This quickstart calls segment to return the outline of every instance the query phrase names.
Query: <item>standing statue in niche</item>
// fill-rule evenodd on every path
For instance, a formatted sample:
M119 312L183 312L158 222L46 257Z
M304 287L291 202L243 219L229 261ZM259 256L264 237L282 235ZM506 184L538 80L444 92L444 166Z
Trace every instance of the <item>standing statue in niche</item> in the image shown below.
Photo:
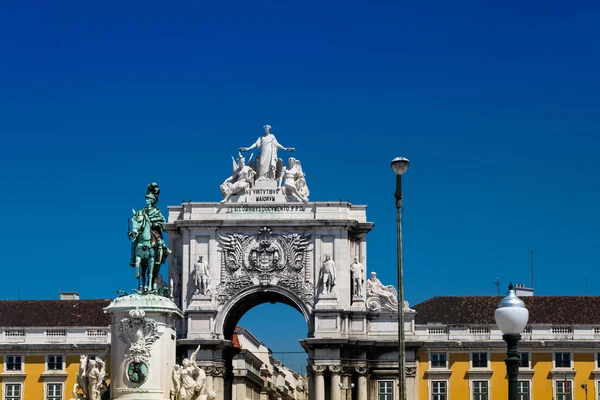
M310 193L306 184L305 175L303 172L300 160L290 157L288 160L288 165L283 174L283 185L284 191L287 196L293 196L305 203L308 202L308 195Z
M207 393L206 386L206 375L205 371L197 366L196 361L197 354L200 349L199 345L189 358L183 360L181 365L174 365L171 376L172 382L171 398L174 400L193 400L201 398L206 398Z
M372 272L370 277L367 281L367 307L373 311L378 311L382 309L389 311L397 311L398 303L396 290L392 285L384 286L376 276L376 272Z
M210 275L209 264L203 260L203 256L199 256L198 261L194 263L194 272L193 270L194 278L195 290L194 294L206 295L210 293Z
M354 257L354 261L350 267L352 287L352 294L353 298L362 298L363 294L364 276L364 268L362 264L358 261L358 257Z
M163 239L163 234L166 224L166 220L157 206L160 190L159 186L155 182L148 185L146 196L146 207L137 211L133 209L133 228L129 230L128 235L133 238L131 249L131 256L130 265L135 268L135 277L140 280L139 284L140 290L156 290L156 279L162 264L164 264L168 256L172 252L166 245Z
M223 182L220 187L221 193L226 197L220 202L223 203L228 202L232 195L240 194L244 194L247 188L252 187L256 173L252 168L245 164L245 159L240 153L237 164L232 156L233 166L233 170L232 175Z
M242 147L238 150L241 152L245 152L255 148L260 148L260 154L258 159L257 157L258 172L257 170L258 180L272 179L273 180L278 178L276 173L278 160L277 154L278 148L286 151L293 152L295 149L291 147L285 147L279 144L275 136L270 131L272 126L268 125L263 126L265 132L263 136L259 137L256 142L249 147Z
M333 289L335 285L336 276L335 267L335 262L331 259L330 255L325 255L325 260L321 269L320 274L320 279L322 286L321 295L333 294Z

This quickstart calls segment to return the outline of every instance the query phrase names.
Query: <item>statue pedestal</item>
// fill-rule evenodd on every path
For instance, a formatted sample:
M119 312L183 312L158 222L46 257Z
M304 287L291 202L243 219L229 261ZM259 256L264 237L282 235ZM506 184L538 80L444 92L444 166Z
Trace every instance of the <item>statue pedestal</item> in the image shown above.
M188 309L196 309L200 310L207 309L212 309L213 307L211 297L211 295L208 295L194 294L191 299L189 304Z
M180 309L168 298L152 294L138 295L134 294L116 298L103 310L111 316L111 365L110 380L111 400L170 400L172 367L175 365L176 347L175 319L184 317Z
M354 311L366 311L366 306L365 299L362 297L353 297L352 299L351 310Z
M331 309L338 309L339 305L336 294L330 294L332 293L328 294L323 294L319 295L318 301L315 307L316 310Z

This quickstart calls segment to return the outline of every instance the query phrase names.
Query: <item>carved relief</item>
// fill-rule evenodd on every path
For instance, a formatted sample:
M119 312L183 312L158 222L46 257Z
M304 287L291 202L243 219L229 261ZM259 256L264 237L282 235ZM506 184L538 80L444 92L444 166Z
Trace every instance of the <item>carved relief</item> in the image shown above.
M131 361L137 363L149 362L151 355L151 346L159 337L157 330L157 322L151 318L146 318L144 310L137 309L129 311L129 318L123 318L119 324L119 338L128 345L125 355L125 362Z
M408 377L412 377L416 376L416 367L414 367L408 366L410 367L406 367L405 371L405 375Z
M239 291L247 287L257 284L276 284L289 289L307 303L312 304L313 300L313 288L309 279L311 275L305 272L309 267L309 254L310 236L306 236L295 233L282 235L273 234L272 229L263 226L256 235L246 235L235 233L220 237L220 241L223 266L222 270L221 283L217 288L217 300L222 304Z

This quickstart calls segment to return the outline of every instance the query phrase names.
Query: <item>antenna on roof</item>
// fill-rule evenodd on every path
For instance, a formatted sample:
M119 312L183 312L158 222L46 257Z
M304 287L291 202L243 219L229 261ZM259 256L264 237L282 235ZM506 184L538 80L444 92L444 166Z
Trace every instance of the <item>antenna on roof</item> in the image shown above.
M534 289L534 254L533 250L530 250L531 274L531 288Z
M500 297L500 283L499 278L496 277L494 282L493 285L497 286L497 296Z

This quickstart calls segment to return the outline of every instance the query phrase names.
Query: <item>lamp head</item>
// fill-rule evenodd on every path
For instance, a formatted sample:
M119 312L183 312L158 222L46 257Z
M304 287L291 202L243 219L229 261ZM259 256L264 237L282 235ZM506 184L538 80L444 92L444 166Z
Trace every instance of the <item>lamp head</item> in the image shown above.
M407 170L409 166L410 162L407 158L403 157L395 157L391 162L391 167L394 172L398 175L403 175Z
M507 335L510 334L520 334L526 326L528 321L529 313L523 301L517 297L516 293L511 282L506 297L501 300L495 312L495 317L496 323L503 334Z
M338 386L341 390L343 386L342 383L338 383Z

